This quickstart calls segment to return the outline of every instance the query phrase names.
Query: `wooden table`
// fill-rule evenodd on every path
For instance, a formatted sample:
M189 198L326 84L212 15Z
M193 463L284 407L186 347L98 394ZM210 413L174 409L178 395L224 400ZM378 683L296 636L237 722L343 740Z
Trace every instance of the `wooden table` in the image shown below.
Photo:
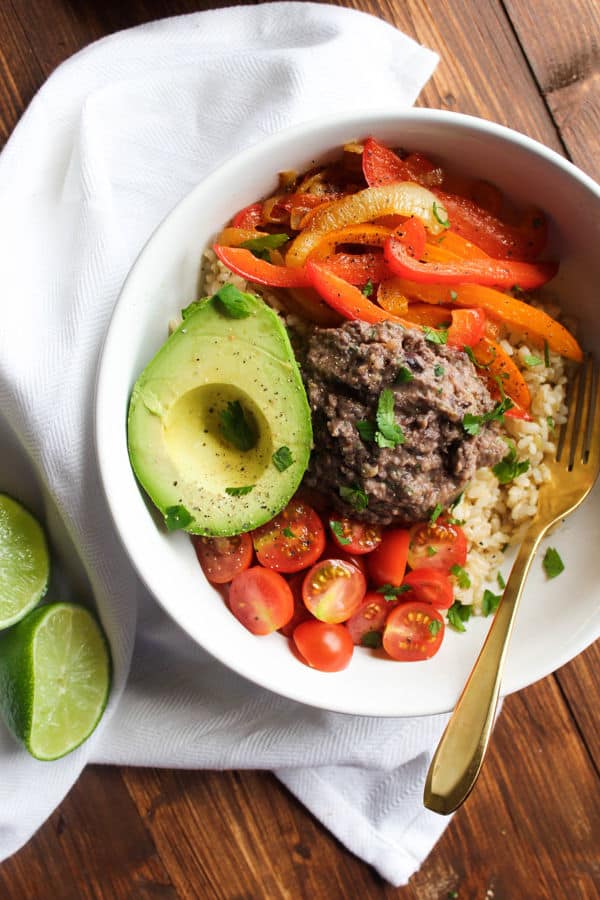
M475 793L455 817L436 848L407 887L395 891L333 839L270 774L185 772L91 767L30 843L0 867L0 896L9 900L83 900L87 898L229 898L349 898L388 897L436 900L458 894L459 899L530 900L596 898L600 891L600 734L598 721L600 650L597 644L549 678L507 699L486 764ZM344 4L379 15L440 54L441 63L419 99L420 105L472 113L513 127L564 153L593 177L600 178L600 81L599 65L600 5L591 0L357 0ZM5 141L36 90L59 63L86 44L111 32L156 18L221 5L178 0L0 0L0 140Z

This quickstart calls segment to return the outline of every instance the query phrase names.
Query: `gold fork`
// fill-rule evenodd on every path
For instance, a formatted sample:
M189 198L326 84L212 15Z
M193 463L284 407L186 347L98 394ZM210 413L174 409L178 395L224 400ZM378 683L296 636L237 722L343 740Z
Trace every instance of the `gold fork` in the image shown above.
M498 702L502 671L520 597L534 556L543 537L552 526L575 510L590 492L600 469L600 396L598 367L589 355L578 370L570 384L567 421L560 432L555 459L549 463L552 480L540 490L537 514L526 533L515 560L499 606L481 651L435 753L427 776L424 793L424 806L441 814L449 814L462 804L472 789L479 774L487 747Z

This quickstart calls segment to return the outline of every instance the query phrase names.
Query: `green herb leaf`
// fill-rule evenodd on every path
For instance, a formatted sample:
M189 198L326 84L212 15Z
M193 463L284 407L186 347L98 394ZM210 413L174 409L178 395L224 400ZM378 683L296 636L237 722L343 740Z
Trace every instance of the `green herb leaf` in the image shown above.
M344 546L351 543L351 539L345 535L343 525L338 521L330 520L329 524L332 532L335 536L339 544Z
M495 612L502 598L502 595L497 595L485 588L483 595L482 602L482 614L486 617Z
M440 214L440 210L443 210L443 212L446 212L444 208L439 206L436 201L434 201L432 207L434 217L437 221L441 225L446 228L450 228L450 222L446 214L445 220Z
M457 891L455 890L450 890L452 891L448 891L447 896L448 900L456 900L459 896Z
M238 496L243 496L248 494L254 489L254 485L245 485L247 486L233 487L226 487L225 491L228 495L237 497Z
M540 357L533 355L528 355L524 357L525 364L529 367L533 367L542 365L543 361Z
M270 262L271 258L270 254L270 250L278 248L290 239L287 234L266 234L258 238L250 239L241 243L239 247L249 250L256 257Z
M428 557L432 557L437 554L438 551L433 546L429 545L428 545L426 549L426 554Z
M386 387L380 394L378 401L378 405L376 415L376 420L379 433L375 435L375 439L379 446L393 447L405 443L405 437L400 426L396 423L394 411L395 405L395 399L393 391ZM379 434L386 442L382 443L378 439Z
M273 453L272 458L273 463L280 472L284 471L292 465L294 461L290 449L286 446L282 446Z
M250 303L254 298L251 294L242 292L230 283L226 283L216 293L212 298L215 303L217 309L226 317L238 319L250 316L252 311Z
M384 598L388 603L394 600L400 595L411 590L411 586L405 584L398 586L387 583L375 589L377 592L383 594Z
M496 576L499 587L500 587L503 591L506 586L506 583L501 572L499 571Z
M373 284L371 279L369 279L363 287L362 292L364 296L369 297L372 295L373 291Z
M544 340L544 362L547 369L550 365L549 347L548 342L547 340Z
M516 451L513 445L502 460L491 468L497 478L500 484L508 484L518 476L528 471L530 467L530 461L526 460L518 461Z
M457 292L454 290L450 290L449 294L451 302L455 302L457 300L458 296Z
M441 329L434 329L428 326L424 326L423 331L426 340L434 344L441 345L447 344L448 336L447 330Z
M472 605L463 605L457 599L447 612L447 618L449 625L459 632L463 632L466 630L464 624L471 617L472 609Z
M471 361L475 367L485 370L490 368L491 363L486 364L478 362L471 347L466 345L462 348Z
M193 521L193 517L183 505L175 505L167 508L164 513L165 519L165 524L168 531L173 531L184 528Z
M434 373L436 377L442 377L445 373L445 368L441 365L437 364L434 368Z
M289 529L287 526L283 528L282 533L285 537L290 538L294 538L295 536L293 532L290 527Z
M555 427L555 424L554 420L552 416L547 416L546 420L547 422L548 427L550 431L554 431Z
M443 510L443 505L437 504L433 510L428 521L433 525L439 517Z
M366 633L362 635L361 640L361 645L365 647L373 649L379 649L382 645L382 636L381 632L373 630Z
M221 411L220 416L220 428L223 438L241 451L247 451L255 447L257 442L258 438L253 422L248 419L240 402L236 400L228 402L227 408Z
M479 433L481 426L486 423L496 420L502 424L504 421L504 414L515 405L509 397L505 396L491 411L480 416L473 415L468 413L463 417L463 427L466 432L473 436Z
M463 497L465 491L461 491L458 495L452 502L450 505L450 509L454 510L461 501Z
M402 384L411 382L414 378L413 374L407 367L401 366L398 371L395 381L396 384Z
M361 420L356 423L356 427L362 440L366 442L375 440L376 427L370 420Z
M468 573L463 567L458 564L454 564L450 569L450 573L455 577L460 588L467 589L471 586L471 581Z
M439 632L442 627L442 623L436 619L432 619L428 624L428 628L432 636L436 636Z
M557 550L549 547L545 553L542 564L548 578L554 578L561 574L564 570L565 566Z
M340 497L357 511L364 511L368 506L368 496L360 487L356 486L353 487L341 486L339 488L339 493Z

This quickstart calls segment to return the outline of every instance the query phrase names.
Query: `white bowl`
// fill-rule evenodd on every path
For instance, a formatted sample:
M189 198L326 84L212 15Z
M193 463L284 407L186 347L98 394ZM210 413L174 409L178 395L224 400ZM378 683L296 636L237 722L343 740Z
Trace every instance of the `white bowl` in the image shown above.
M279 133L230 160L199 184L162 223L141 253L126 282L108 330L98 376L96 417L97 451L102 480L117 531L141 579L163 607L190 636L224 664L267 689L313 706L348 713L382 716L407 716L452 710L490 624L490 619L472 618L464 635L448 630L442 648L431 661L400 664L359 648L347 670L332 675L312 670L296 659L283 635L256 638L243 628L227 609L220 595L205 581L187 534L167 534L135 479L129 463L126 441L126 414L130 392L139 373L166 338L168 321L197 296L200 259L203 249L237 210L275 189L279 170L307 168L351 139L373 134L386 143L430 154L477 177L490 179L517 201L539 205L549 215L551 249L561 257L561 271L557 281L564 309L578 317L586 348L600 353L600 319L598 307L600 284L600 189L590 178L550 150L524 136L489 122L448 112L420 109L358 113L333 121L316 121ZM508 657L502 693L515 691L553 671L583 650L600 634L600 515L600 491L596 489L585 505L550 538L567 566L562 576L547 582L538 559L531 569Z

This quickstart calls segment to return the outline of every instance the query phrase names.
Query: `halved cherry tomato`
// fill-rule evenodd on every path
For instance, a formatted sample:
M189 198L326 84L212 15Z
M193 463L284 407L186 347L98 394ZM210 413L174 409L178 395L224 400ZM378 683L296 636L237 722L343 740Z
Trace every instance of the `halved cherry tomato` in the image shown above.
M387 529L384 534L381 544L369 555L367 562L369 573L372 580L376 585L390 584L397 587L402 584L406 568L409 543L409 531L402 529Z
M352 564L361 571L363 575L367 578L367 573L366 556L362 555L354 555L349 553L344 549L340 548L333 540L328 540L322 555L322 559L341 559Z
M454 525L439 519L434 523L419 523L411 527L409 534L408 553L408 563L412 570L424 567L437 569L448 573L453 564L463 566L466 560L467 552L467 544L466 537L460 526Z
M257 635L266 635L282 627L291 619L294 609L294 603L291 589L283 577L274 571L257 565L235 576L230 586L228 602L232 613L248 630Z
M410 597L416 601L429 604L438 609L449 609L454 601L453 587L449 577L439 569L424 566L407 573L404 580L404 584L409 585L412 590Z
M452 321L448 333L448 338L447 342L450 346L462 348L466 346L473 347L481 340L485 333L486 321L486 316L483 310L477 308L473 309L457 309L451 311Z
M374 591L368 591L359 607L346 623L346 626L354 644L360 645L364 636L372 632L382 632L386 619L395 603L386 601L383 595Z
M388 616L383 635L383 648L394 659L402 661L418 661L430 658L439 650L444 634L444 622L440 613L427 603L408 601L398 605Z
M302 593L302 586L305 575L305 572L297 572L288 580L288 584L292 592L294 604L294 609L292 617L286 624L279 629L284 636L291 638L296 627L303 622L313 618L303 602Z
M262 203L258 202L250 205L242 209L233 217L232 224L235 228L253 229L262 223Z
M361 571L355 566L341 559L324 559L313 566L305 576L302 589L304 602L307 608L317 619L329 623L340 623L348 619L357 609L366 594L366 580Z
M199 536L194 536L192 540L198 560L208 581L217 584L223 584L229 582L239 573L249 568L253 558L253 552L252 541L249 534L244 533L236 536L211 538Z
M309 505L297 499L292 499L286 508L273 519L253 532L252 539L259 562L268 568L287 573L297 572L315 563L322 554L325 544L325 531L318 515Z
M311 667L322 671L333 672L345 669L353 656L354 644L345 626L338 624L331 624L315 621L308 621L298 625L293 634L293 641L304 662Z
M309 281L303 269L293 269L283 265L275 265L253 255L249 250L238 247L226 247L219 244L214 244L213 249L219 259L233 272L250 281L267 286L280 287L308 287Z
M376 525L372 525L353 521L347 517L331 518L329 524L335 544L349 555L356 554L360 555L369 553L378 547L382 539L382 529Z

